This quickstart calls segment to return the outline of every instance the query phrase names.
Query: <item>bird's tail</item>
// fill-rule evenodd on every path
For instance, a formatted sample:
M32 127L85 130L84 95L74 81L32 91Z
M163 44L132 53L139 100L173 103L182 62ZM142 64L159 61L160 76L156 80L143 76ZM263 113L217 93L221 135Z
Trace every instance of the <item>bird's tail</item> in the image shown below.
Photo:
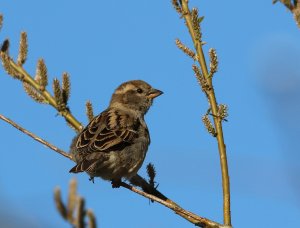
M77 173L86 171L82 169L82 163L78 164L72 168L69 172L72 173Z

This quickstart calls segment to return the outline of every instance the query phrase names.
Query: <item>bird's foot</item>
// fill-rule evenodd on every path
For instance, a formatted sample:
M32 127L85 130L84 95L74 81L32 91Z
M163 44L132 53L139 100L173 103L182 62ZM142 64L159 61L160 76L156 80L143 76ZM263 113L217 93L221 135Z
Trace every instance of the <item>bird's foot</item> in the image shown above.
M111 181L112 187L113 188L119 188L121 185L121 179L117 179L119 180L113 180Z
M91 180L93 184L94 182L94 177L91 176L89 179L90 182Z

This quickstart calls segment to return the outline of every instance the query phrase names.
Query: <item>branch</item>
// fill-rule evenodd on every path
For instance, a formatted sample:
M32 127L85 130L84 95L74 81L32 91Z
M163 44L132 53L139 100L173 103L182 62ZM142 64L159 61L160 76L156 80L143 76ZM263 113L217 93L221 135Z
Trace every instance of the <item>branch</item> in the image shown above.
M180 207L180 206L165 196L152 186L143 178L137 175L131 179L131 183L142 188L145 191L142 191L126 183L121 182L121 186L131 191L151 200L161 204L167 207L172 210L177 214L197 226L202 227L214 227L212 228L224 227L218 223L197 215ZM49 143L32 133L17 124L11 120L0 114L0 118L22 132L51 149L60 154L72 160L72 156L55 146ZM57 203L57 208L60 208L59 211L63 211L61 213L62 216L68 212L63 212L65 210L61 203Z
M69 125L71 125L78 133L83 127L81 124L70 112L70 111L67 107L66 100L62 105L60 100L57 99L57 97L51 95L45 88L45 84L48 84L44 80L40 80L39 77L34 78L23 68L22 64L18 64L8 55L8 51L3 48L4 44L8 46L9 41L7 39L3 44L1 49L0 54L2 61L3 66L6 71L10 75L14 78L19 80L27 85L27 92L31 97L37 101L41 100L40 101L44 103L47 103L53 107L57 110L59 114L63 116ZM45 68L47 67L43 64L38 64L37 72L42 70L38 67ZM22 61L19 62L24 64L26 57L22 52ZM56 79L54 85L54 89L56 92L58 88L57 85L57 80ZM63 89L59 95L63 96ZM30 93L28 90L28 85L30 89ZM27 40L26 40L22 42L27 42ZM19 55L21 55L21 49ZM27 34L23 32L22 34Z
M180 207L179 205L169 199L165 200L159 198L153 195L144 192L126 183L122 182L121 181L121 186L144 197L161 204L172 210L177 214L184 218L195 225L201 227L213 227L211 228L218 227L224 227L220 224L203 217L197 215Z
M193 67L199 82L201 84L204 91L209 101L211 111L214 122L214 126L210 124L207 115L205 118L206 127L209 127L208 131L216 137L217 139L220 158L222 177L223 199L223 210L224 224L230 226L231 226L230 197L230 187L229 180L227 159L226 152L226 148L223 135L222 124L223 117L219 115L219 107L216 98L213 86L212 79L215 72L216 72L218 63L216 53L214 49L210 50L210 73L208 70L204 53L202 48L203 44L201 37L200 24L204 17L198 17L198 11L195 7L190 12L188 5L188 0L179 0L181 7L181 15L184 19L189 32L193 42L197 57L197 60L199 64L201 69L195 71L194 66ZM178 0L174 0L173 4L175 8L179 6L175 2Z
M41 143L47 147L62 155L63 156L72 160L72 156L68 153L67 153L55 146L46 141L32 133L22 127L8 118L0 114L0 119L1 119L8 123L20 131L29 136L40 143Z

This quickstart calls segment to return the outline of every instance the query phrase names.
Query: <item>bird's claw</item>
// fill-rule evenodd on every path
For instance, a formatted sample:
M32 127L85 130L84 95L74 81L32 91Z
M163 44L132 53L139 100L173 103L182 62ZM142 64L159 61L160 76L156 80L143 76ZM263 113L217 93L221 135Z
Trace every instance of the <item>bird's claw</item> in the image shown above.
M121 180L112 180L111 183L112 184L112 188L119 188L121 185Z
M91 180L93 184L94 182L94 177L90 177L89 180L90 182Z

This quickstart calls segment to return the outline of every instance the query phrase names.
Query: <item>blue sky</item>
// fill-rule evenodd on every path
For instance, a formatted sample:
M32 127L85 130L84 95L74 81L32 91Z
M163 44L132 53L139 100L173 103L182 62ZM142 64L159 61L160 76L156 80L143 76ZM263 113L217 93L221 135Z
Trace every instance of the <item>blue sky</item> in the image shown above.
M143 79L165 93L156 100L146 117L152 140L145 163L151 162L155 164L160 190L183 207L208 218L222 222L222 196L219 160L216 142L203 127L200 117L207 111L207 102L198 85L191 69L192 61L176 48L174 38L179 38L186 44L191 46L190 38L184 25L168 1L83 1L29 1L2 0L0 12L4 15L4 26L0 34L1 41L9 36L11 43L10 54L16 58L20 31L28 32L29 54L25 67L29 73L34 74L37 59L43 57L48 67L49 78L60 77L63 71L70 73L72 85L70 104L71 112L84 124L88 123L85 114L85 101L91 100L97 114L106 108L113 90L122 82L133 79ZM201 15L205 16L202 26L203 40L207 42L205 51L212 47L216 48L219 59L219 72L215 75L214 83L218 101L229 106L229 121L223 124L231 179L232 219L234 227L299 227L300 206L299 163L299 105L300 71L298 66L300 57L300 31L289 12L280 4L272 5L272 1L195 1L190 1L190 6L197 6ZM152 204L147 200L124 189L112 189L109 183L98 179L92 185L86 174L73 175L68 172L73 163L32 140L5 123L0 121L1 146L0 187L0 217L4 224L9 224L13 227L70 227L56 212L53 200L53 188L59 184L65 197L69 180L75 176L79 183L79 193L86 198L86 205L94 210L100 227L192 227L192 225L159 204ZM40 105L31 100L23 91L21 84L8 76L0 68L0 81L1 113L64 150L68 149L74 133L50 106ZM139 173L145 176L145 165Z

